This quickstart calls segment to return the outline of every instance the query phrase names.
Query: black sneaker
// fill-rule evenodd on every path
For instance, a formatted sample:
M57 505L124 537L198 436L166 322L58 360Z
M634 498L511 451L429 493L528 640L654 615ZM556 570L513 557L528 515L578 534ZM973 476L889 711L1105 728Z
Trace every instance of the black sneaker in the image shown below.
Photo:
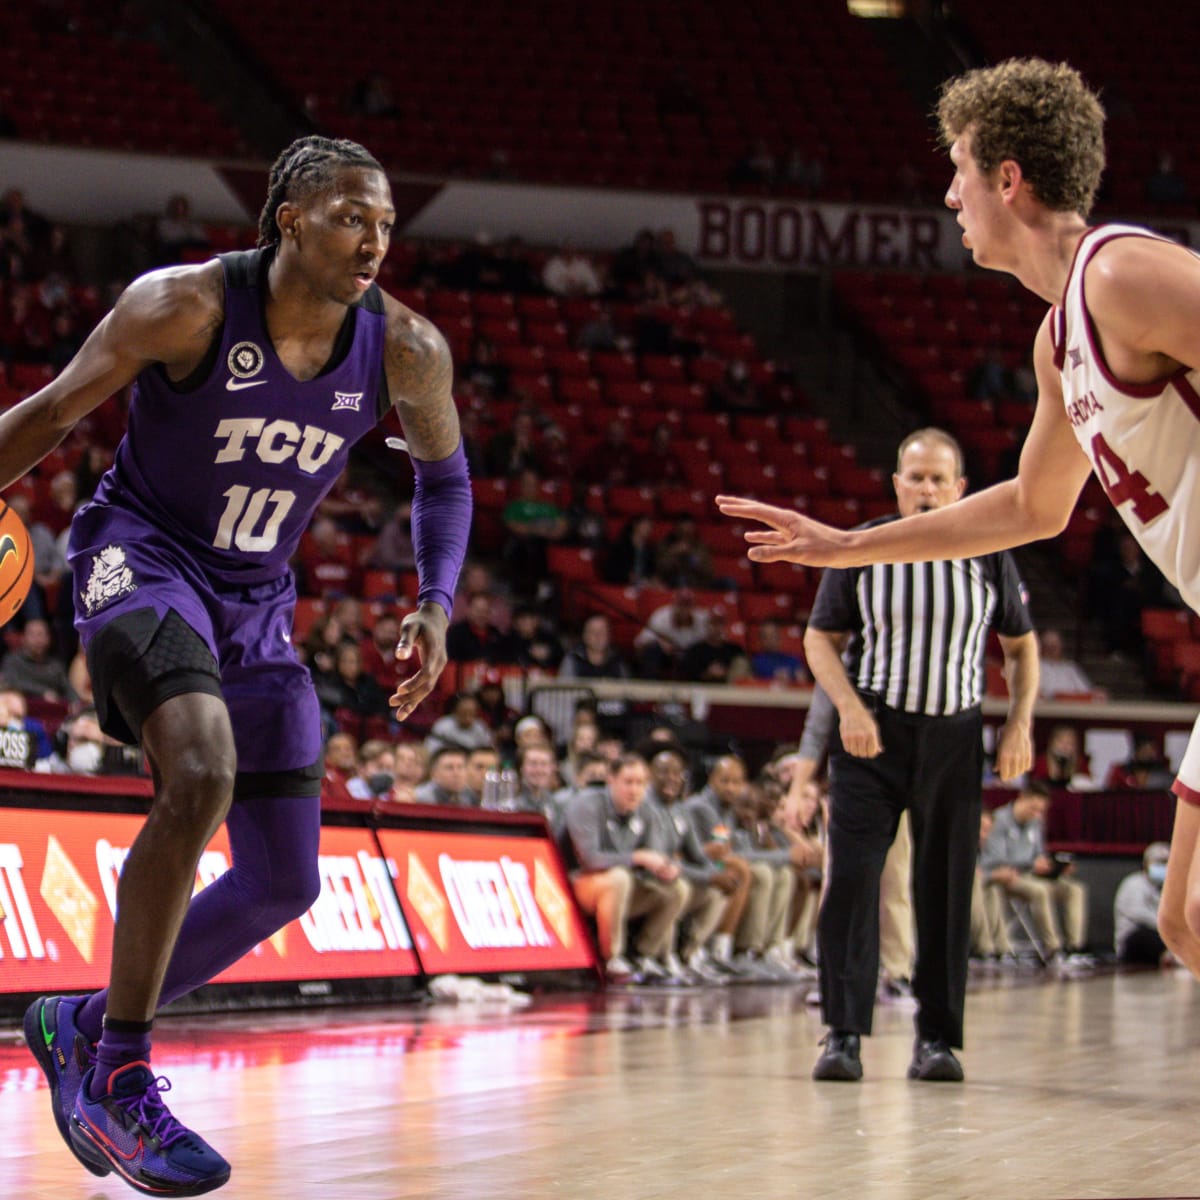
M857 1081L862 1078L863 1070L860 1058L861 1035L851 1032L831 1030L821 1041L825 1048L814 1067L812 1075L814 1080L833 1081Z
M964 1080L964 1072L961 1064L946 1041L938 1039L927 1039L917 1038L914 1047L914 1055L908 1071L908 1078L929 1081L960 1082Z

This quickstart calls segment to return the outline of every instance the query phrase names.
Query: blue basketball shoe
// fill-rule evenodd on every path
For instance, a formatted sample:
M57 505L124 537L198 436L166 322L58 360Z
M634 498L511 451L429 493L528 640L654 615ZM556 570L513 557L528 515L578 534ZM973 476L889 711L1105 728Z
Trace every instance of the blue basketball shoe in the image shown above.
M159 1095L171 1088L166 1078L154 1076L147 1062L133 1062L120 1068L110 1076L106 1093L94 1101L88 1093L95 1068L89 1069L81 1082L68 1130L76 1154L95 1166L114 1171L135 1189L151 1196L197 1196L220 1187L230 1179L230 1164L204 1141L174 1118Z
M29 1048L46 1076L51 1090L53 1115L60 1134L72 1152L87 1169L97 1176L107 1175L109 1170L81 1156L75 1149L69 1135L69 1122L81 1084L82 1077L95 1061L95 1048L75 1026L75 1017L86 997L44 997L34 1001L26 1011L24 1019L24 1034Z

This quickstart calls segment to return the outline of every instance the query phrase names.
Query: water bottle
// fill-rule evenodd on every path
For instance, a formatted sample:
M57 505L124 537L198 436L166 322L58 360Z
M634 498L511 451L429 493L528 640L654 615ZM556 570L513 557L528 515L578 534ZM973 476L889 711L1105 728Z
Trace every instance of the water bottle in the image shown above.
M519 788L519 778L515 769L505 768L500 772L499 785L499 799L498 808L502 811L509 812L516 811Z
M490 769L485 772L482 789L481 800L481 808L493 810L500 808L501 784L501 771L494 769Z

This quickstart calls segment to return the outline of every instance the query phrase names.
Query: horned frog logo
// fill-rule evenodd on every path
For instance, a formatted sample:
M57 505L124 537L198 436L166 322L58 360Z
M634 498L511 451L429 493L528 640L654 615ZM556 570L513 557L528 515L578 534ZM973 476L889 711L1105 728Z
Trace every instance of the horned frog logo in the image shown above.
M129 594L136 589L131 569L127 567L125 552L121 547L110 544L93 557L91 572L81 599L89 616L119 597Z

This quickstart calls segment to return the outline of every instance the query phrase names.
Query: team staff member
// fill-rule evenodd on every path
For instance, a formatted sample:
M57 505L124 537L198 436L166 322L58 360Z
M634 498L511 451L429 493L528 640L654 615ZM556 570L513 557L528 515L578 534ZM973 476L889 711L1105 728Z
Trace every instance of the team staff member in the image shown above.
M840 727L830 755L829 881L818 924L822 1007L830 1031L813 1073L816 1079L861 1079L860 1037L871 1032L879 953L879 880L904 809L910 812L913 849L913 892L918 948L914 982L917 1036L910 1078L960 1081L964 1074L952 1048L961 1047L970 935L970 905L981 809L984 654L988 627L996 628L1005 658L1012 703L997 746L1000 775L1009 780L1030 768L1030 726L1037 689L1037 648L1020 578L1008 553L950 561L827 570L822 578L805 639L806 661L837 709ZM928 427L910 435L900 446L894 485L900 519L955 503L965 491L961 450L950 434Z

